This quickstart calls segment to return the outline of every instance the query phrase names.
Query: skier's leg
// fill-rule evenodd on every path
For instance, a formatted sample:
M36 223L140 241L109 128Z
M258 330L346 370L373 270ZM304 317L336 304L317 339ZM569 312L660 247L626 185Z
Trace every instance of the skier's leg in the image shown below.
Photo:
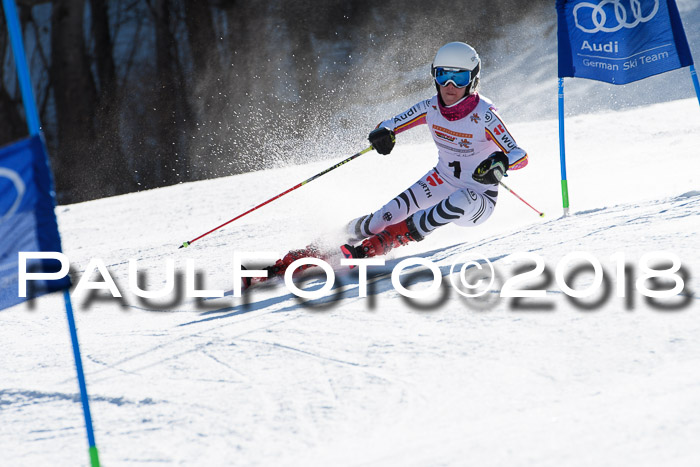
M420 241L424 238L417 230L414 223L415 214L410 216L406 219L398 223L390 225L378 234L364 239L360 245L354 246L347 244L340 247L341 251L346 258L361 258L370 257L387 254L391 249L401 246L413 241Z
M340 249L346 257L360 258L386 254L394 248L404 245L413 241L420 241L439 227L452 222L461 226L474 226L479 225L488 219L493 212L498 194L497 190L490 190L483 193L478 193L470 189L464 189L456 192L440 202L429 208L416 212L403 221L389 226L378 234L365 239L359 246L344 245Z
M346 232L349 243L356 243L368 237L381 232L389 226L401 222L417 211L431 207L454 192L456 188L443 181L436 169L432 169L406 190L387 203L380 209L370 214L359 217L348 223Z
M470 227L480 225L490 217L494 210L498 194L496 189L480 193L467 188L458 191L436 205L413 215L413 219L417 230L420 235L425 237L437 228L452 222L459 226Z

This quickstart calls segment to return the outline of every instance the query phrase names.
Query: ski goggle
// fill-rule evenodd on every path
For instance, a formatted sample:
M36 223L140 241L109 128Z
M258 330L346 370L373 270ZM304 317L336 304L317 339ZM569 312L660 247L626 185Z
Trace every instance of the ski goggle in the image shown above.
M466 87L471 81L471 71L468 70L451 68L438 67L433 70L434 79L439 86L445 86L449 83L452 82L455 87L460 88Z

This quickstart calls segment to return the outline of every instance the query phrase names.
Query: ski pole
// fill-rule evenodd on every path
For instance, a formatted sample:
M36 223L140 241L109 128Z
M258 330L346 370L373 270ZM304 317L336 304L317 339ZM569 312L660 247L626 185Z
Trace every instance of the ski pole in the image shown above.
M539 211L527 202L521 197L507 186L506 184L501 181L498 183L515 196L525 204L539 214L540 217L544 217L544 213Z
M347 163L360 156L372 150L372 146L369 147L357 153L319 173L283 192L254 207L201 235L189 241L185 241L179 248L187 247L194 242L233 222L238 219L266 205L271 202L308 183Z

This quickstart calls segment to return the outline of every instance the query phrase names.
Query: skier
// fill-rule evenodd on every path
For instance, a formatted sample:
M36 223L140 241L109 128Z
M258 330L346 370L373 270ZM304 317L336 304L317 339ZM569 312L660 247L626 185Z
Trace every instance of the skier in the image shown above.
M376 211L353 220L347 225L347 243L339 247L346 258L363 258L386 254L394 248L423 239L437 228L452 222L460 226L477 226L486 221L493 212L498 194L498 184L507 171L521 168L527 165L527 153L518 146L498 114L492 102L477 92L480 78L480 58L472 47L462 42L450 42L438 50L431 67L431 73L438 93L431 98L420 102L404 112L380 123L369 135L370 144L379 154L388 155L395 145L395 135L419 125L426 124L438 149L438 163L410 187ZM282 275L291 262L304 257L324 257L323 253L312 245L304 249L292 251L268 269L268 275Z

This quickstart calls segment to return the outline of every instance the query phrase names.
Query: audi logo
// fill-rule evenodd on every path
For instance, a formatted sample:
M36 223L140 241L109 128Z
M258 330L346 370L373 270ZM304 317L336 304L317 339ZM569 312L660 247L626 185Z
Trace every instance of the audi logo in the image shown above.
M575 22L577 28L586 33L609 32L615 32L624 27L630 29L649 21L655 16L659 8L659 0L654 0L653 8L648 12L651 1L637 0L630 0L626 2L623 0L603 0L597 4L588 2L578 3L573 10L573 14ZM614 17L608 14L614 12ZM646 8L641 5L644 3ZM609 5L612 7L604 8ZM590 12L590 19L588 16Z

